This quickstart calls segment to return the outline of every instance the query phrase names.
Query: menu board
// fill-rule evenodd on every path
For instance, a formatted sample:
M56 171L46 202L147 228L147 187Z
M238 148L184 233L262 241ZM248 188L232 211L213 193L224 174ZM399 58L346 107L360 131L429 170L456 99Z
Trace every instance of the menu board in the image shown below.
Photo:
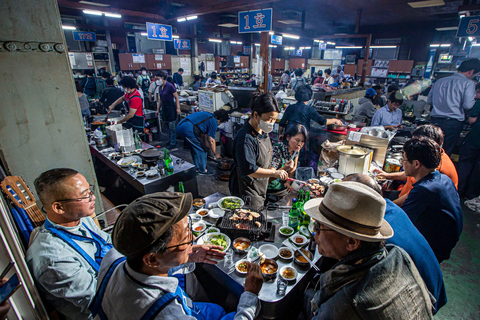
M184 75L188 76L191 75L191 59L189 58L180 58L180 67L184 69Z
M133 62L134 63L145 63L145 55L143 54L132 54Z
M325 51L324 49L324 60L341 60L343 51L341 50L330 49L326 49Z

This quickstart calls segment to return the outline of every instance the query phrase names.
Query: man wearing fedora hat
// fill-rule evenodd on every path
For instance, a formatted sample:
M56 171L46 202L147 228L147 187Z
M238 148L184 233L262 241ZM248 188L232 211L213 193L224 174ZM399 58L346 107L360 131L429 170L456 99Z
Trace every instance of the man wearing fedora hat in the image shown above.
M319 290L312 297L310 308L305 311L308 318L321 319L433 319L432 310L432 300L418 271L407 253L397 246L389 245L385 247L384 240L391 238L394 233L392 228L384 218L386 202L378 193L358 182L339 182L331 185L324 198L316 198L307 202L304 207L306 213L315 220L314 237L319 252L322 256L340 260L332 268L321 275L318 286Z
M112 234L113 249L105 256L101 266L95 299L90 307L95 319L160 319L164 320L189 319L223 319L254 319L260 310L258 294L264 282L258 265L248 263L248 271L245 283L245 291L241 296L236 313L225 314L224 309L217 304L193 302L182 288L177 277L172 275L172 270L176 273L182 270L182 266L188 266L187 262L216 264L216 260L222 259L225 254L220 246L204 245L193 245L194 237L190 219L187 215L191 208L193 200L191 193L179 193L161 192L140 197L123 210L114 227Z

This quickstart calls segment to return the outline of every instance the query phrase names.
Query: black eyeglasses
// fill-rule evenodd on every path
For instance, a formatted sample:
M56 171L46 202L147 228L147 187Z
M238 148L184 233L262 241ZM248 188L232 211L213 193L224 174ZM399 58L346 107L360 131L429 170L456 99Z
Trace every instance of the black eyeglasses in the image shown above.
M165 250L169 249L176 248L186 245L188 245L192 244L194 240L193 238L193 234L192 221L190 216L188 216L188 224L187 231L188 235L187 236L189 240L186 242L176 245L165 248Z
M316 221L315 222L313 228L314 232L318 234L319 231L333 231L335 230L325 228L321 228L321 224Z
M94 185L90 185L89 190L89 195L85 197L77 198L67 199L57 200L53 202L64 202L77 201L81 201L87 199L88 199L88 202L92 201L92 198L94 194Z

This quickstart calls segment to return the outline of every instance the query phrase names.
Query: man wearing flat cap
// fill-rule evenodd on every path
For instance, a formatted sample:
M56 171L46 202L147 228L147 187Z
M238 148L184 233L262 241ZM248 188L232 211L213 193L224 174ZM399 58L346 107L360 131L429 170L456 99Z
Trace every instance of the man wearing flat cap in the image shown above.
M306 213L315 220L314 229L315 233L314 238L319 252L322 256L340 260L332 268L321 275L317 286L319 290L315 292L305 313L308 319L433 319L432 310L432 300L418 271L407 253L399 247L392 245L385 246L384 240L393 237L393 230L384 217L386 203L382 196L359 182L339 182L331 185L324 198L318 198L308 201L304 207ZM307 290L306 298L310 295Z
M222 259L225 254L220 246L206 245L193 245L194 238L190 220L188 216L193 201L190 193L176 193L162 192L144 196L134 201L124 210L114 226L112 237L114 248L105 257L101 265L96 297L90 307L95 319L161 319L165 320L182 319L255 319L260 309L258 294L263 284L263 280L259 266L255 264L249 264L245 287L245 291L241 296L236 313L225 314L224 309L217 304L193 302L182 288L177 277L171 275L172 271L182 269L181 266L190 262L215 264L217 259Z

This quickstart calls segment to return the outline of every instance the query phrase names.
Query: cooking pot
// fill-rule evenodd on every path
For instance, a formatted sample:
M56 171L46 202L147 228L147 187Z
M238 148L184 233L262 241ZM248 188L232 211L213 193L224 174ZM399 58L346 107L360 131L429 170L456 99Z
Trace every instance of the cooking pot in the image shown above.
M327 129L330 130L339 131L343 131L347 130L347 125L343 124L342 125L336 124L329 124L328 126L327 124Z
M220 159L222 160L218 160L217 168L222 171L230 171L233 165L233 160L227 159Z
M155 162L155 161L163 159L163 155L161 151L161 149L153 148L145 150L144 150L139 154L142 159L146 162Z
M352 173L361 173L366 174L369 168L371 160L371 152L368 150L357 146L353 146L344 145L336 148L339 152L339 163L338 172L346 176Z

